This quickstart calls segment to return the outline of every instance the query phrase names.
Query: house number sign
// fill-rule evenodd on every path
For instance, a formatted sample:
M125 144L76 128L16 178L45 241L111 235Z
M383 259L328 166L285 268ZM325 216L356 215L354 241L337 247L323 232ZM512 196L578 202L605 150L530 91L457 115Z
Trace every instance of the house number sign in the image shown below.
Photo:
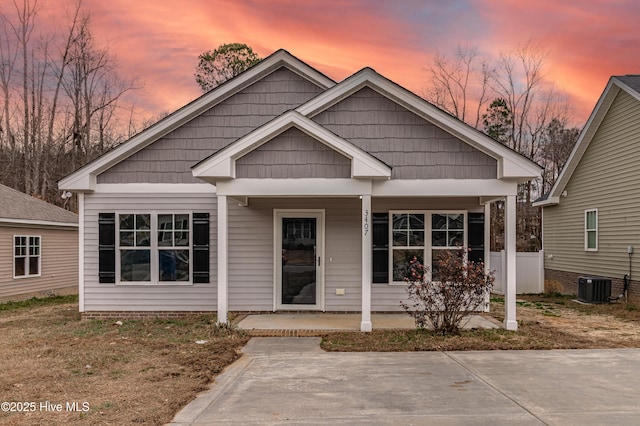
M366 236L368 235L369 229L369 210L367 209L365 209L363 215L363 235Z

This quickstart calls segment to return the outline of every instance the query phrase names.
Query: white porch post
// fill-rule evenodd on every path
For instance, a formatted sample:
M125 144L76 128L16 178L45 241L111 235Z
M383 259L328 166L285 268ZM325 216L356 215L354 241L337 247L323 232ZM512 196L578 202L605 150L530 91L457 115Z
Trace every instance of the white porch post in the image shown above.
M488 202L484 205L484 242L483 240L484 248L483 258L484 260L484 273L488 275L491 270L491 262L490 260L491 254L491 204L492 203ZM485 296L485 301L484 312L490 312L490 301L491 295L488 291Z
M491 249L491 203L489 202L484 205L484 251L483 255L485 268L485 274L488 274L491 269L490 259Z
M217 285L218 305L217 312L218 322L223 323L227 323L228 303L228 207L227 196L218 194L217 199Z
M362 309L361 332L372 332L371 311L372 253L372 232L371 209L371 195L361 195L362 205L362 266Z
M78 272L79 296L79 312L85 312L85 306L84 269L85 255L84 251L85 249L84 239L85 235L85 218L84 193L79 191L78 196Z
M518 327L516 317L516 195L511 195L506 197L505 204L505 216L504 233L506 262L504 262L505 275L506 281L503 285L505 306L505 316L504 325L507 330L516 331Z

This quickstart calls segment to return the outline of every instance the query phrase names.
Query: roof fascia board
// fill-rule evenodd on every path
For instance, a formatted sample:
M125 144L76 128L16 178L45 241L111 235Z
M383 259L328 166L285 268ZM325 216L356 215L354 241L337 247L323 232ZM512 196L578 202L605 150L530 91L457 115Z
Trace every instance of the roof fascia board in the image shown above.
M558 205L560 202L560 197L550 197L546 199L541 201L533 202L532 205L534 207L542 207Z
M363 178L390 178L391 170L388 166L369 154L345 140L334 134L308 118L295 111L288 111L225 148L192 168L193 177L212 179L210 178L235 178L235 161L287 130L294 127L351 160L352 164L352 177Z
M385 78L370 68L365 68L352 76L297 108L296 111L308 117L312 117L334 105L362 88L366 86L417 114L422 118L459 138L480 151L496 159L507 159L501 164L512 166L507 168L503 168L498 174L506 178L530 179L540 176L542 168L538 165L467 125L456 118L435 107L419 97Z
M567 184L605 116L618 93L620 89L617 85L619 82L612 77L608 83L590 115L569 156L566 163L550 191L549 195L549 199L557 199L559 203L560 194L564 191Z
M618 86L630 95L640 101L640 93L630 87L622 81L615 77L612 77L613 81L614 80L616 85Z
M58 185L60 189L83 191L95 191L95 177L174 130L246 87L283 66L301 76L315 83L324 89L334 86L335 82L284 50L279 50L244 72L193 101L119 146L97 158L97 159L64 178L60 180ZM87 175L92 175L88 180Z
M54 221L34 220L23 219L5 218L0 218L0 226L24 227L33 228L41 227L64 228L78 228L78 223L58 222Z

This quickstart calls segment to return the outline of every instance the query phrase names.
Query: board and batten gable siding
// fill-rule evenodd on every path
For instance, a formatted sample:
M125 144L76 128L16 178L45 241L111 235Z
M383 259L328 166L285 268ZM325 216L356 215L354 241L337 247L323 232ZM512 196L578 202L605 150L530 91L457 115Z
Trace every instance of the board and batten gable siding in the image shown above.
M497 161L423 119L405 108L369 88L365 87L312 118L316 122L359 147L392 167L392 179L495 179L497 175Z
M251 85L215 106L201 115L101 174L97 178L97 183L199 183L199 180L193 177L190 167L286 111L296 107L317 95L322 89L295 73L283 67Z
M626 246L632 245L635 249L632 276L640 277L640 263L636 261L640 247L640 102L621 89L615 99L565 188L568 196L560 198L560 205L544 207L544 231L545 268L588 275L598 275L620 278L629 271L629 259ZM585 213L586 209L598 209L598 252L588 252L584 251L584 229Z
M351 178L351 160L296 128L291 128L244 156L236 160L236 178Z
M210 193L194 194L139 194L94 193L85 195L85 209L84 213L85 229L84 243L85 267L84 275L85 311L89 312L96 311L217 311L217 305L217 253L216 249L217 227L217 204L215 195ZM137 212L141 213L210 212L210 283L201 283L189 285L123 285L98 283L98 213L110 213L120 211Z
M22 294L42 292L78 285L78 229L32 228L26 228L6 226L0 226L0 298ZM40 236L41 254L41 275L35 277L13 278L14 260L14 235L33 236Z
M360 217L360 200L355 198L334 199L257 199L252 198L248 206L242 207L229 203L229 311L269 311L273 309L274 273L274 209L325 209L325 259L323 263L325 270L325 306L327 311L358 311L361 307L361 266ZM338 288L345 289L345 296L335 296Z

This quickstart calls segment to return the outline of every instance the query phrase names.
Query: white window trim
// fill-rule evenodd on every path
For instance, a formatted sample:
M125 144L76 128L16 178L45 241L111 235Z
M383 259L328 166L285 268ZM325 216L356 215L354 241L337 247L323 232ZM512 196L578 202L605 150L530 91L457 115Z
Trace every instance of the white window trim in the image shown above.
M116 285L123 286L182 286L193 285L193 224L192 211L172 210L163 211L155 210L138 210L132 211L124 210L115 212L116 252L115 260L116 274ZM157 239L158 227L158 215L162 214L187 214L189 217L189 243L188 247L189 253L189 281L160 281L158 269L159 265L159 248ZM151 221L150 229L151 237L150 246L147 248L151 251L150 256L150 281L121 281L120 238L120 216L126 214L149 214ZM131 247L123 247L123 249L131 249Z
M459 214L463 215L463 247L468 247L468 226L467 222L468 210L388 210L389 220L388 234L389 242L388 262L389 268L389 286L407 286L405 281L393 281L393 251L395 247L393 244L393 214L425 214L425 243L423 247L423 265L428 268L426 276L429 281L431 277L432 251L434 247L432 245L432 214ZM436 247L436 249L454 249L458 247L450 247Z
M584 213L584 250L588 252L598 252L599 228L599 224L598 226L599 218L598 209L586 209ZM587 229L587 221L588 213L592 213L590 212L595 212L595 229ZM592 248L588 247L588 232L595 232L595 247Z
M27 235L19 234L17 235L13 235L12 244L12 257L13 278L16 279L34 278L42 276L42 239L41 235ZM26 238L26 253L25 258L28 259L36 256L29 256L29 249L30 245L29 242L29 238L38 238L39 254L37 257L38 259L38 274L29 274L29 261L26 262L26 274L24 275L16 276L15 265L16 254L15 253L15 237L22 237Z

